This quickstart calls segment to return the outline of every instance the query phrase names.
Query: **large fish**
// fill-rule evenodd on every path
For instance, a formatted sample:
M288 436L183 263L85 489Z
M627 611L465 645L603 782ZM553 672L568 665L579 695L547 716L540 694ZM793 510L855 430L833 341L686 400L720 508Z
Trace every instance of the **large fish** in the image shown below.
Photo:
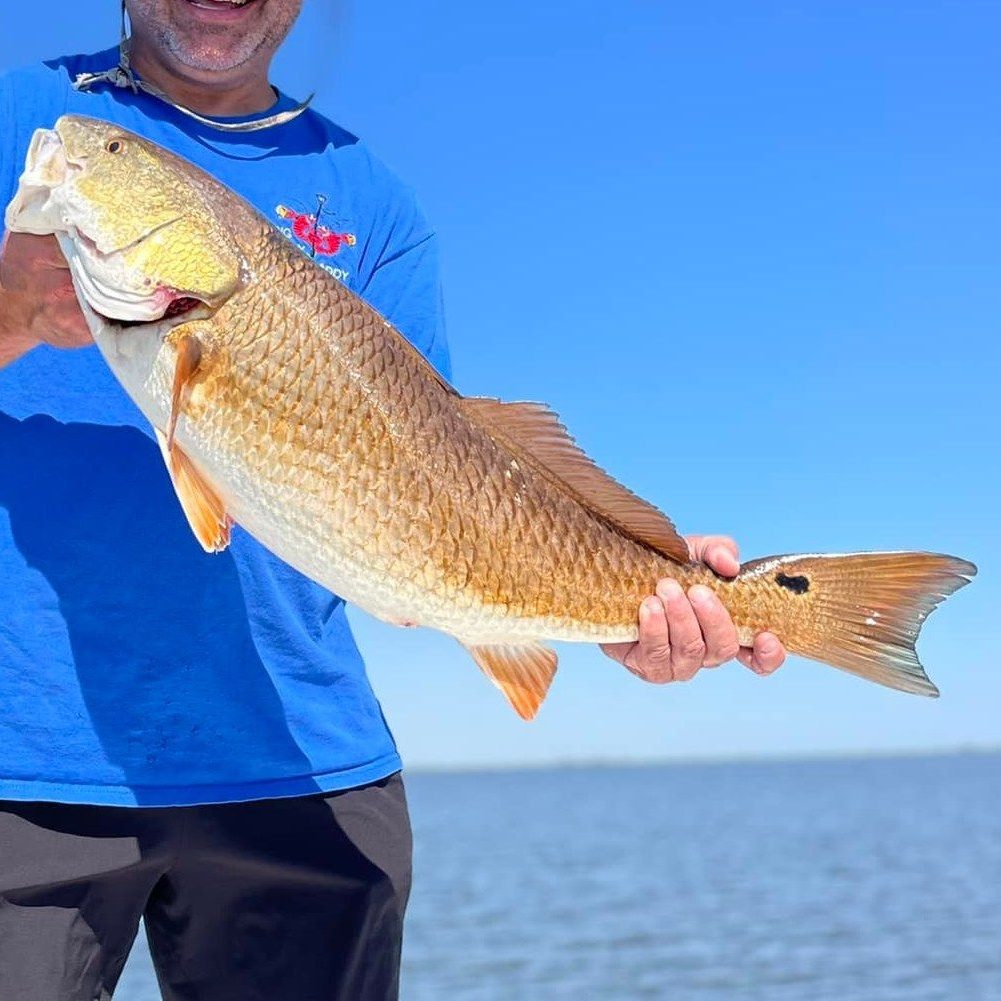
M914 653L915 638L926 615L977 571L963 559L918 552L777 556L746 562L735 580L724 580L689 559L688 548L667 517L603 473L574 443L553 412L544 405L462 397L378 313L301 253L244 200L183 159L109 123L68 115L34 136L17 193L5 216L8 230L57 235L93 337L114 373L156 431L181 504L201 545L212 553L226 548L234 521L298 570L386 621L432 627L457 637L523 718L533 718L551 683L558 659L545 641L614 642L637 639L637 606L663 576L710 586L730 611L745 645L762 629L775 632L789 650L903 691L937 695Z

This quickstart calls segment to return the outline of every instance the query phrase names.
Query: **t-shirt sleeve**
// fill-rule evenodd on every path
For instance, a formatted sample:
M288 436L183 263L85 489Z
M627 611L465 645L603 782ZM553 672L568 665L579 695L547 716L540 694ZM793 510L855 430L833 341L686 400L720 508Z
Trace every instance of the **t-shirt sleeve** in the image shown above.
M414 344L446 379L451 379L451 364L445 329L438 240L413 197L396 211L380 253L361 290L361 295Z

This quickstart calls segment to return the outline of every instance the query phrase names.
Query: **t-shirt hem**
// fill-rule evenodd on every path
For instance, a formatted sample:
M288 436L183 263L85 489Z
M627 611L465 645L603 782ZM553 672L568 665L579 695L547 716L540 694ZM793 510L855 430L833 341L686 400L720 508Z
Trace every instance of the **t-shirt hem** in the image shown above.
M132 807L189 806L251 801L312 795L349 789L377 781L401 770L402 762L398 754L394 753L355 767L310 775L270 780L199 785L159 786L99 785L36 781L0 778L0 800L51 802L82 805Z

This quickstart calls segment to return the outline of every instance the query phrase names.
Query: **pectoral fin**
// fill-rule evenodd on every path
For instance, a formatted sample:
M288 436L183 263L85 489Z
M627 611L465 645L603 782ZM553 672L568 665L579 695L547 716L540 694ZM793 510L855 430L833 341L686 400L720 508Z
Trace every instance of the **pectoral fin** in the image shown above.
M231 534L231 522L222 500L203 475L176 443L169 447L167 436L156 429L156 435L181 506L196 537L206 552L214 553L223 551L229 546Z
M194 335L182 335L174 343L176 351L176 358L172 389L171 409L166 437L167 451L173 450L177 421L190 396L193 379L202 360L202 349L199 340Z
M555 652L536 643L476 645L465 644L478 665L496 686L501 689L511 705L522 719L529 720L533 719L547 693L557 668L557 656Z

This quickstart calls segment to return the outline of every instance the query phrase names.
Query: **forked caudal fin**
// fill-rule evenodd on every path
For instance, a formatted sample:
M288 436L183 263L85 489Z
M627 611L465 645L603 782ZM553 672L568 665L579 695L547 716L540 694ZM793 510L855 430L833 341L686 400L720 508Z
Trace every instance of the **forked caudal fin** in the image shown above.
M756 560L744 565L736 582L770 583L776 590L769 589L769 628L775 631L790 652L823 662L894 689L934 697L939 694L918 660L914 645L926 616L946 597L966 584L976 573L975 565L959 558L922 552L875 553L785 556Z

